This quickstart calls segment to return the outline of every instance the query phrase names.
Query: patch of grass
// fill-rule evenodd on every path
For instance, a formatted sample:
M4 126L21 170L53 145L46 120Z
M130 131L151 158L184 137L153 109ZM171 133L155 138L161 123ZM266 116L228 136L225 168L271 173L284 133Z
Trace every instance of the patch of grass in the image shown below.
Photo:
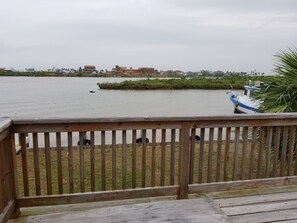
M248 80L253 79L253 77L205 77L189 78L181 77L183 78L165 79L153 79L139 80L133 81L131 80L118 83L98 83L99 89L119 89L124 90L128 89L141 90L146 90L151 89L149 90L160 89L243 89L243 86L247 84ZM272 76L264 76L262 77L257 77L257 79L264 82L269 83L280 77Z
M221 155L218 161L218 153L217 144L215 143L210 157L209 148L208 144L204 144L202 170L202 182L207 183L209 160L211 160L212 169L210 170L211 182L215 182L217 173L219 170L219 181L229 180L233 180L234 170L234 143L230 143L230 148L227 154L223 143L221 150ZM257 164L259 159L257 149L255 150L254 165L251 167L250 163L251 157L251 146L249 145L247 149L244 168L242 172L242 147L241 143L238 149L237 172L235 179L248 179L250 170L251 169L251 179L257 178L258 169ZM102 174L101 176L102 165L101 148L96 145L95 152L95 191L102 191ZM80 154L78 149L73 149L73 164L74 192L80 192ZM91 181L90 150L89 146L85 146L84 153L85 192L91 191ZM105 150L106 186L106 190L112 190L112 149L108 146ZM51 164L52 186L53 194L58 194L58 180L57 157L57 150L51 149ZM47 195L45 156L44 150L39 150L39 164L41 184L41 195ZM29 176L29 181L30 197L35 195L34 159L32 150L28 150L27 157ZM68 155L67 149L63 149L62 153L63 193L69 193ZM116 189L122 189L122 147L117 145L116 158ZM141 187L142 177L142 161L143 151L141 145L136 147L136 187ZM126 188L132 188L132 149L130 145L126 149L127 164L126 165ZM146 187L151 187L152 155L152 148L149 144L146 149ZM171 150L170 145L166 145L165 150L165 170L164 179L165 185L170 185L170 174ZM159 144L156 149L155 186L161 186L161 147ZM199 143L196 143L194 154L193 183L198 183L199 158ZM22 164L20 153L17 157L19 191L21 196L23 195ZM174 176L174 184L178 185L178 169L179 149L178 144L175 145ZM260 177L265 175L265 151L263 151L263 157L260 157L261 161ZM272 163L273 157L271 154L270 170L272 173ZM226 168L226 177L228 178L224 179L224 169ZM225 157L228 160L225 167ZM220 169L218 169L218 162L220 165Z

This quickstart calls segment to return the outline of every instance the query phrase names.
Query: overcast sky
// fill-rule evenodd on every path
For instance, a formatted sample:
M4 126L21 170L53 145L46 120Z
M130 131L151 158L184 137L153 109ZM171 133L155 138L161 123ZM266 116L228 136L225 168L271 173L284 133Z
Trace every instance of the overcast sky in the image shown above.
M0 0L0 67L13 67L17 69L23 69L31 67L38 69L43 69L55 67L76 68L87 64L96 65L97 69L110 69L116 65L131 67L154 67L160 70L168 70L198 71L203 69L229 71L247 71L256 70L260 72L271 73L273 66L273 55L280 51L297 45L297 0Z

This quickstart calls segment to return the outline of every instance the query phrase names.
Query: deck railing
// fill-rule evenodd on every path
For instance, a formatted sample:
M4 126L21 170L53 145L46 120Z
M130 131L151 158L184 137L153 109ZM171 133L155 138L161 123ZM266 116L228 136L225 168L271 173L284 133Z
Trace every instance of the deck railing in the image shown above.
M296 155L296 137L297 115L293 114L263 115L250 116L244 115L213 117L157 118L76 119L50 120L14 120L12 124L8 121L1 129L0 146L0 161L5 160L5 167L0 166L1 172L0 194L4 196L3 187L9 188L10 192L5 199L1 199L0 211L10 218L13 214L4 210L11 201L14 205L8 207L17 214L17 208L32 206L144 197L176 195L180 199L187 198L188 194L236 188L251 187L261 185L279 185L291 183L296 183L297 168ZM19 138L20 150L16 156L14 138Z

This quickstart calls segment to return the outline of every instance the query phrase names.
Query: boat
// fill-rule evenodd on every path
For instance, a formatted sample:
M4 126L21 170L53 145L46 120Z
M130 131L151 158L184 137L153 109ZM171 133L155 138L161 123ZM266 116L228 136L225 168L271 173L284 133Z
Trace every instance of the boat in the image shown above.
M245 90L243 95L237 94L237 93L233 91L229 91L228 94L229 98L233 104L234 106L234 113L246 113L248 114L253 113L257 113L262 102L263 101L259 99L255 99L251 97L252 93L261 91L260 90L259 83L258 86L246 85L244 87Z

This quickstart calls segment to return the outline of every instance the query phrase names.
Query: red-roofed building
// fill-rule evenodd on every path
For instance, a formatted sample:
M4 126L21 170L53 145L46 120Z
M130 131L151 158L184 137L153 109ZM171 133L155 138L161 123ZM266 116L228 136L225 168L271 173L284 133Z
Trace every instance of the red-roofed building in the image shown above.
M96 67L93 65L85 65L84 68L84 72L87 73L92 74L90 73L96 72Z

